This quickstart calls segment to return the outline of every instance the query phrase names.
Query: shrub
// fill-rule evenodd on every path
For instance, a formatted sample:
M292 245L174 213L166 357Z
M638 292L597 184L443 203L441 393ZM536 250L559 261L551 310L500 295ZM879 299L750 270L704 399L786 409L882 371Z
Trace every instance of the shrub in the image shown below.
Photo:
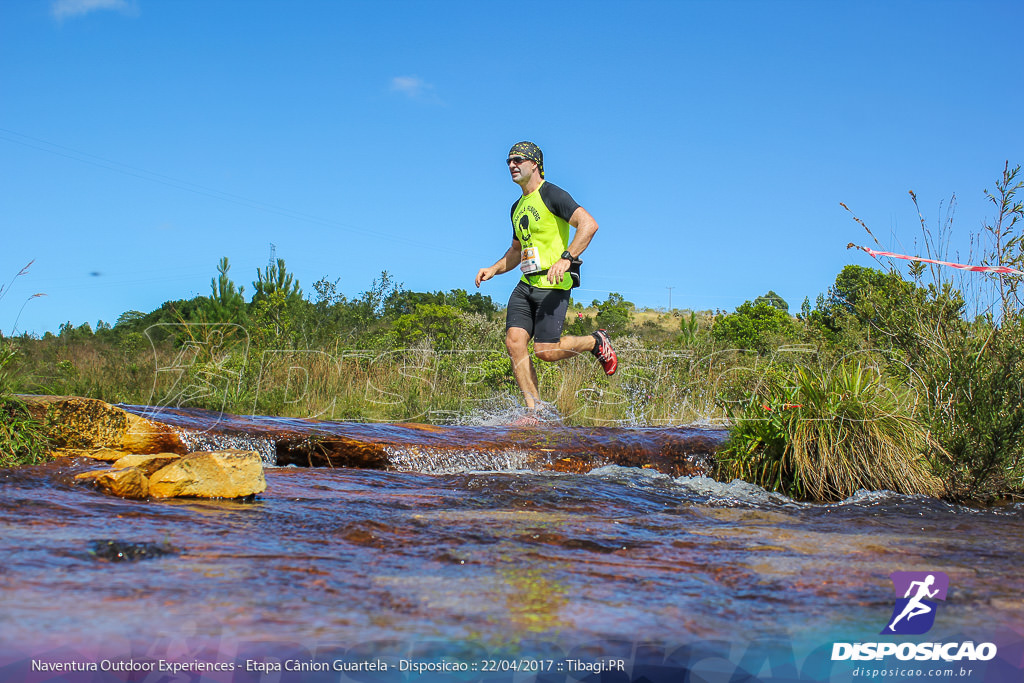
M596 323L599 328L606 329L610 334L615 335L627 333L631 323L632 313L635 307L633 303L625 300L621 294L612 291L604 302L593 300L591 305L599 310L596 316Z
M799 336L799 325L787 313L788 305L771 292L753 302L747 301L737 307L736 311L717 320L712 330L712 336L716 341L723 342L736 349L752 349L763 355L772 352L780 345L796 340Z
M1018 315L1004 320L1000 327L978 325L968 334L947 338L942 350L924 370L924 380L929 391L929 418L936 437L950 453L950 460L944 467L944 473L954 494L961 498L985 498L1007 490L1024 488L1024 323Z

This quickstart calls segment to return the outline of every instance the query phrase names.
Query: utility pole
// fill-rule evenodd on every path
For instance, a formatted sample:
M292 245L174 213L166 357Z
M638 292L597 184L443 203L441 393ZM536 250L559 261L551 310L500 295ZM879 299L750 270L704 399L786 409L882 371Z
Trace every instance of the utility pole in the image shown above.
M673 309L672 308L672 291L674 288L674 286L669 286L665 288L668 289L669 293L669 301L668 312L671 313Z

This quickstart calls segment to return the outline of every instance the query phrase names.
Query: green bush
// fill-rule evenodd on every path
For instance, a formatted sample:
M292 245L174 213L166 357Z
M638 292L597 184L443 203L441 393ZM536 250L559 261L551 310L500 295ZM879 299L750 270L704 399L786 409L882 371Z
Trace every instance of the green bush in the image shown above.
M633 303L626 301L621 294L612 291L603 303L594 299L591 305L599 310L596 316L596 323L599 328L606 329L611 335L618 335L626 333L629 329L631 323L632 313L635 307Z
M839 272L827 298L822 297L809 319L811 327L818 329L830 343L845 351L857 348L872 348L886 351L913 365L928 359L937 351L933 336L951 333L964 323L965 300L962 294L948 283L924 286L903 279L898 271L884 272L876 269L850 265Z
M780 346L797 340L800 335L800 326L787 312L788 306L772 291L752 302L747 301L737 307L736 311L717 320L712 330L712 337L717 341L738 349L752 349L763 355L770 354Z
M1018 315L1003 321L1000 327L977 325L967 333L954 338L947 338L942 350L922 372L928 396L928 414L935 436L949 452L950 458L943 472L957 498L987 498L1004 491L1024 489L1024 323Z
M464 324L464 314L452 306L433 304L417 304L413 313L403 315L392 323L392 330L397 337L398 343L405 346L416 346L422 339L429 339L434 349L441 350L453 350L468 340L463 333Z

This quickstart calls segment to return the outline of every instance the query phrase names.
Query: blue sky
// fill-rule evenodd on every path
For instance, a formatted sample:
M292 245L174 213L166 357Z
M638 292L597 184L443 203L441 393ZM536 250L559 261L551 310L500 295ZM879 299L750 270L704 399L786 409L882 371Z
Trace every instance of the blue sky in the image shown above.
M845 249L848 242L867 244L866 234L838 204L844 202L873 229L885 247L913 251L920 225L907 191L915 190L929 227L939 225L952 194L957 200L952 256L968 259L968 237L993 213L984 196L1004 167L1024 162L1024 54L1019 41L1023 2L732 2L362 2L227 0L13 0L0 3L0 275L5 285L33 258L28 274L15 279L0 302L0 329L42 333L66 322L113 322L126 310L150 311L168 300L207 294L220 257L229 256L232 276L248 295L273 246L312 297L314 281L327 276L350 298L367 289L383 269L413 291L472 289L476 270L497 260L509 244L508 209L518 193L503 161L512 143L529 138L544 148L548 179L568 190L602 227L584 258L583 302L617 292L641 306L727 310L772 288L795 308L826 290L845 263L872 264L868 255ZM504 304L516 277L510 273L484 284L481 291Z

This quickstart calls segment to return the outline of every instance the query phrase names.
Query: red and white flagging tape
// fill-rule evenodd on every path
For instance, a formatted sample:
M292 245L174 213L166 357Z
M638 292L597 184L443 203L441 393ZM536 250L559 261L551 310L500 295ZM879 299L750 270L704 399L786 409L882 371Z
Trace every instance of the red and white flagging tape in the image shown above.
M898 254L890 252L878 251L851 243L846 248L855 248L864 251L873 257L883 256L913 261L927 262L974 272L994 273L1018 275L1024 275L1024 271L1004 266L982 266L956 263L907 255Z

